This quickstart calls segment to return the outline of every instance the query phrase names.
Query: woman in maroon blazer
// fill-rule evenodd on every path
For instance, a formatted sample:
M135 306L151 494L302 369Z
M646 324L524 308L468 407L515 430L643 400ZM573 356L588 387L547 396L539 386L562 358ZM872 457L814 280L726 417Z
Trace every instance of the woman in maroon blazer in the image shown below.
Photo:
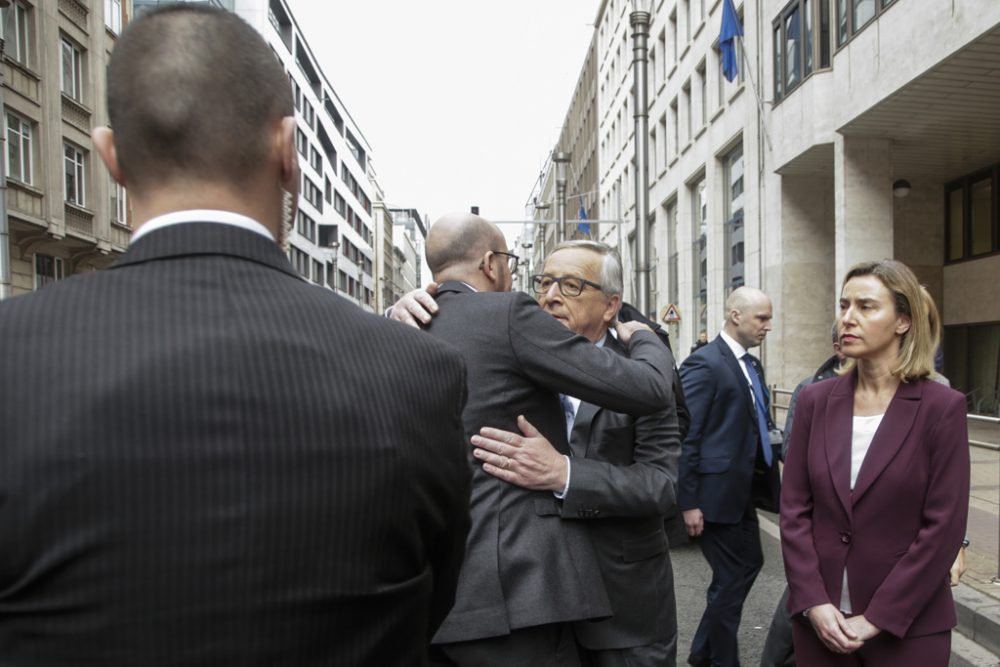
M949 569L962 542L966 524L969 489L969 457L964 396L928 378L933 370L934 339L916 278L907 266L890 259L856 266L845 277L840 301L841 349L848 358L846 371L839 377L806 387L799 400L784 473L781 501L782 548L789 587L795 652L799 664L817 667L828 665L948 665L951 630L957 621L949 584Z

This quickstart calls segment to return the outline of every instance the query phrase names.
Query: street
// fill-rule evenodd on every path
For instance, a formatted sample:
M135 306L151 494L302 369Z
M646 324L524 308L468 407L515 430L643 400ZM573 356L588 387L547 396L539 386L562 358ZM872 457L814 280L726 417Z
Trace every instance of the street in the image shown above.
M760 513L762 521L761 537L765 563L745 603L739 635L740 655L742 667L758 667L765 639L775 607L785 587L785 579L778 540L767 531L770 527L766 522L770 520L776 532L777 515ZM705 593L711 578L711 572L697 544L692 543L672 548L670 552L673 567L678 617L678 665L685 665L693 636L705 607Z

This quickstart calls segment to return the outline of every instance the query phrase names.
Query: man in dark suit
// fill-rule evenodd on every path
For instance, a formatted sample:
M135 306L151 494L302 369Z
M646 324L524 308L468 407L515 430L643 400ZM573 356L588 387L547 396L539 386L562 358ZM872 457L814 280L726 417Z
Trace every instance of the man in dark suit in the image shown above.
M466 380L461 357L434 339L362 312L329 291L302 282L279 247L283 201L299 184L292 99L286 76L261 37L239 17L220 10L181 5L147 12L125 30L116 46L109 73L109 112L114 129L95 129L94 145L114 179L127 186L137 226L130 249L112 269L71 278L0 306L0 507L0 663L15 665L426 665L429 640L453 601L468 525L469 476L461 420Z
M568 397L573 414L567 417L571 451L566 478L545 479L545 461L561 455L528 422L521 422L521 434L486 427L473 440L477 458L487 463L487 472L520 487L560 493L559 515L568 521L579 521L588 527L614 614L611 619L578 621L573 627L584 664L600 667L635 666L664 667L676 664L677 623L672 571L662 516L674 503L680 440L677 414L674 404L653 415L637 418ZM570 241L556 247L546 260L542 274L533 278L542 309L595 344L625 355L625 350L609 330L621 305L622 267L616 251L606 245L590 241ZM520 462L520 466L503 468L500 456L505 451ZM582 289L586 285L601 285L600 289Z
M509 292L516 265L497 226L475 215L442 218L431 227L427 242L427 260L437 282L437 314L428 327L429 333L458 347L468 366L469 399L463 417L469 439L484 425L515 432L519 416L534 425L555 446L539 474L546 479L566 479L569 450L565 417L558 394L571 392L586 401L633 414L658 413L672 403L670 388L671 360L664 345L645 325L634 323L616 325L620 340L632 358L598 348L582 336L577 336L546 313L526 294ZM601 571L583 521L562 521L559 499L550 491L518 488L493 476L474 459L470 448L469 462L474 467L471 506L472 523L455 605L435 637L436 659L442 664L475 665L579 665L570 622L610 616L612 611L602 580ZM535 463L501 447L493 462L499 468L517 472ZM590 283L580 289L601 290Z
M707 606L692 643L689 664L732 667L739 664L737 636L743 603L763 563L755 505L776 511L778 500L778 467L769 436L768 396L761 364L746 351L761 344L771 328L772 310L770 299L760 290L740 286L727 299L725 324L719 337L687 358L679 370L692 421L682 446L679 480L679 500L689 535L699 537L703 553L714 573L707 595Z

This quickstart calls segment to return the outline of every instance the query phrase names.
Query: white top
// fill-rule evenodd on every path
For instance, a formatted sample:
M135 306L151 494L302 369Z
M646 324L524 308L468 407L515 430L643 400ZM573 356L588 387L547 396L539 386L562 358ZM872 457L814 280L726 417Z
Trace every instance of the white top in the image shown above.
M133 243L143 236L156 230L178 224L198 222L219 223L239 227L259 234L273 241L274 237L266 227L257 221L243 215L228 211L203 209L194 209L173 212L152 218L144 223L132 233L130 243Z
M853 416L850 482L850 489L854 489L859 471L868 452L875 434L885 414L869 416ZM852 612L849 594L847 570L845 566L844 572L840 608L842 612L848 613Z

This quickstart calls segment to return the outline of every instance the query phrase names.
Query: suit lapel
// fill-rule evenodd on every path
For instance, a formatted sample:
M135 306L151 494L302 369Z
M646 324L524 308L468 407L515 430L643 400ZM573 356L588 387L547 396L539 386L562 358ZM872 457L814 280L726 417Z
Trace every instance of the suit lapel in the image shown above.
M848 516L851 515L850 467L851 463L851 441L853 410L853 398L855 378L853 373L838 379L828 398L826 409L824 440L829 473L837 495Z
M853 494L853 502L857 503L895 456L912 428L919 407L922 390L921 380L900 384L877 430L859 471Z
M737 359L725 340L719 335L714 342L717 346L725 364L733 375L733 378L741 389L744 396L744 400L745 406L754 424L757 418L750 387Z

